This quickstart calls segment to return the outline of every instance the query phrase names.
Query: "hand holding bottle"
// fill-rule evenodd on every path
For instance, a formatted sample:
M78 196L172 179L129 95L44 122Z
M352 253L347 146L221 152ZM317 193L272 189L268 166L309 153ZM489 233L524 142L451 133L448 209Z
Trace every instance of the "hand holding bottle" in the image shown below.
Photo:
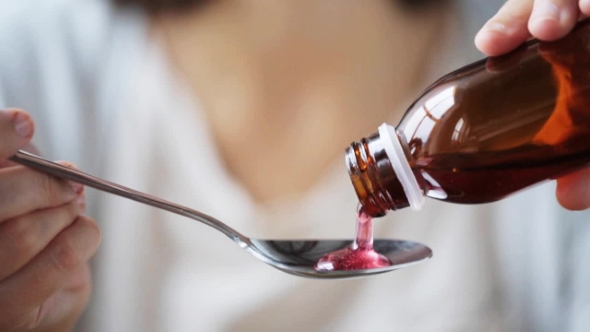
M6 160L32 138L34 130L33 120L24 112L18 110L0 111L0 331L62 331L71 330L85 307L90 295L90 275L87 261L98 248L100 233L95 221L83 215L85 205L82 185L73 184L10 163Z
M573 28L581 15L590 16L590 0L508 0L493 18L487 22L476 36L475 43L482 52L490 56L502 55L516 48L529 38L533 37L543 41L551 41L559 39L568 34Z
M483 27L475 38L476 46L484 53L491 56L500 55L511 51L528 39L532 37L545 41L557 40L568 34L573 28L581 15L590 16L590 0L509 0ZM561 205L568 209L579 210L590 208L590 169L585 169L558 179L557 198ZM546 50L543 55L554 67L559 69L556 74L562 73L559 83L562 91L575 84L567 65L572 59L563 54ZM582 105L575 107L566 104L578 103L574 100L563 98L556 107L564 109L586 111L590 117L590 110ZM558 128L558 124L563 124L566 116L564 112L554 112L560 115L561 119L555 119L554 125L548 121L547 131L555 132Z

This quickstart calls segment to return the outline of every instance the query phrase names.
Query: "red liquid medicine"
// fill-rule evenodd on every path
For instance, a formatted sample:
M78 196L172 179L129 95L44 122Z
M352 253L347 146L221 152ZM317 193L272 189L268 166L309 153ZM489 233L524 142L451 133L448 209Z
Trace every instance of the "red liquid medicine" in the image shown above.
M357 220L357 232L355 241L351 247L339 250L328 254L322 257L316 265L315 269L319 271L354 270L381 268L392 265L388 258L380 254L373 250L373 225L372 217L361 208L358 213Z

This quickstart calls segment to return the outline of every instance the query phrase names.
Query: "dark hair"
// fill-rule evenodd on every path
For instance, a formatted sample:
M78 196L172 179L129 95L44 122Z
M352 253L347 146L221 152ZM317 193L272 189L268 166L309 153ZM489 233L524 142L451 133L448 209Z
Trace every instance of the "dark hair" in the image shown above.
M113 0L117 5L126 6L138 6L150 13L157 13L175 11L181 11L189 8L207 4L210 0ZM410 9L419 9L429 5L440 4L449 0L393 0L400 3Z
M138 6L150 13L155 13L175 11L180 11L184 10L188 8L194 7L206 4L209 0L113 0L116 5L123 6Z

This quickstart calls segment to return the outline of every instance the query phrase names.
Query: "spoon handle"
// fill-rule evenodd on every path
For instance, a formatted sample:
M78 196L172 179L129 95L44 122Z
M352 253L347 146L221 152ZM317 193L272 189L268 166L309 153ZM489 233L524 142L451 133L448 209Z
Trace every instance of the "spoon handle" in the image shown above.
M90 175L78 170L72 169L27 152L19 150L15 155L9 158L12 161L32 169L46 174L76 182L93 188L102 191L130 199L134 201L158 208L199 221L220 231L239 244L243 244L248 238L218 220L212 217L195 210L173 203L164 200Z

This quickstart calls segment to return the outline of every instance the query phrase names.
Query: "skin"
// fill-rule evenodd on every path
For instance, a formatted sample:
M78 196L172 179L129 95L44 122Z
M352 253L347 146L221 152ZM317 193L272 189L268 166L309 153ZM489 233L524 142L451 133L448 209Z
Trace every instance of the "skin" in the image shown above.
M420 21L406 13L391 19L386 9L367 5L355 8L336 6L330 10L345 10L333 16L334 20L362 11L365 16L363 24L380 24L364 32L379 28L381 33L363 41L393 39L413 52L393 52L379 49L378 44L363 44L361 53L346 49L347 41L354 40L355 34L347 34L341 45L334 39L322 40L321 28L346 27L338 21L301 21L318 33L316 44L306 44L292 27L281 25L285 20L267 20L289 13L289 23L303 18L320 2L306 2L305 10L293 11L286 6L289 2L277 1L265 11L252 10L248 5L236 6L250 11L238 13L221 1L204 13L190 13L177 17L155 17L154 31L163 34L176 68L185 73L190 86L200 93L212 128L229 168L260 201L275 196L296 195L305 191L322 176L323 168L339 157L343 146L373 130L391 111L389 107L411 89L405 86L416 82L410 78L419 75L420 54L428 54L429 48L411 41L439 36L442 19L439 11L421 13ZM33 121L23 110L0 110L0 263L0 331L70 331L88 303L91 289L88 261L96 251L100 240L100 230L93 220L83 215L85 205L83 189L67 182L36 173L7 161L18 149L26 147L34 133ZM544 40L553 40L563 37L571 30L580 14L590 15L590 0L510 0L483 28L476 38L476 46L487 55L500 55L513 49L532 36ZM353 80L346 82L346 76L334 76L332 81L323 82L310 71L282 72L293 76L288 81L282 76L273 82L273 70L282 66L275 60L283 58L304 67L313 64L333 69L331 75L350 68L356 60L375 61L386 70L378 85L387 87L382 94L374 87L363 90L353 84L369 81L357 72L350 73ZM579 210L590 207L590 170L585 170L558 179L557 199L566 209ZM283 138L284 146L251 162L240 151L248 151L250 142L257 142L266 152L274 147L263 145L274 138ZM288 158L314 161L310 163L300 162L297 172L290 177L256 177L260 173L267 174L292 164ZM229 82L210 79L220 75L232 75L230 81L247 82L252 91L233 91L241 85L223 85L216 91L214 84ZM336 42L328 48L343 51L338 57L312 58L325 42ZM265 91L270 91L273 98L215 98L216 92L227 90L230 95L264 97ZM318 123L332 123L336 131L327 133L324 126L314 127L303 119L322 117ZM214 55L222 67L191 67L189 63L204 63ZM292 37L299 42L282 54L284 37ZM253 128L261 116L272 125L244 132L243 128ZM305 128L316 141L302 143L300 129ZM266 47L279 53L268 59L257 57ZM230 38L238 30L239 41L216 43L216 37ZM323 91L324 95L314 95L315 87L326 87L335 82L342 84ZM294 87L311 86L295 96L284 95ZM379 51L396 58L390 62L380 57ZM350 99L349 89L361 95L359 100ZM292 102L302 98L308 103L302 106ZM261 72L256 74L246 71L253 66ZM410 31L413 38L407 40L400 39ZM236 100L235 104L223 105L224 100ZM290 151L294 155L280 155L281 150ZM326 151L337 151L323 160ZM321 114L305 112L322 108ZM240 58L260 62L241 63ZM229 45L241 45L234 49L223 49ZM201 33L185 34L193 28ZM396 72L396 80L386 80ZM202 29L209 24L217 29ZM246 20L236 26L237 18ZM380 2L366 2L378 7ZM23 121L15 128L17 118ZM275 112L286 108L291 112ZM268 164L270 169L258 170ZM266 28L260 31L261 21ZM231 71L223 72L224 65ZM283 188L294 188L291 193Z
M403 113L392 114L392 105L400 105L398 112L409 102L408 98L423 85L424 65L435 50L451 13L436 3L420 10L405 10L389 1L348 1L335 5L329 1L300 1L280 0L262 4L246 0L213 1L207 6L189 12L160 15L155 18L154 30L165 42L167 51L177 72L181 73L202 106L219 152L231 174L260 206L287 197L295 200L301 198L342 164L342 150L352 142L372 132L385 120L396 122Z
M18 110L0 111L0 168L0 263L0 331L66 331L72 329L89 300L91 283L88 261L98 247L101 232L93 220L83 215L85 207L84 187L50 177L10 163L6 160L19 149L26 147L34 133L34 122L25 112ZM63 164L72 167L68 162Z

